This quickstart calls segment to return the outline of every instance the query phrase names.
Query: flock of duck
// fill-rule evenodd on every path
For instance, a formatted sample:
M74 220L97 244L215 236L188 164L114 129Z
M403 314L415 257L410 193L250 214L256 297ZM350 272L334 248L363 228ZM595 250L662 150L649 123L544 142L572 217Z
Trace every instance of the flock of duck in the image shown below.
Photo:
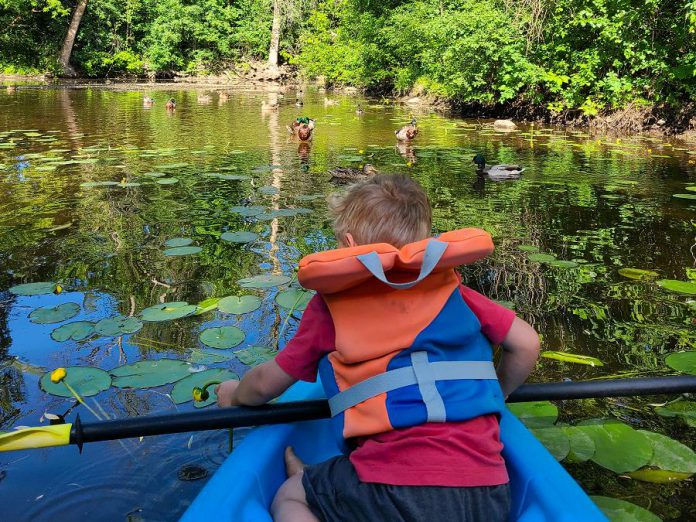
M476 173L493 181L502 181L519 179L525 168L515 164L502 164L487 166L486 159L480 152L473 158L473 162L477 167ZM371 164L366 164L360 168L346 167L340 167L330 170L331 181L338 184L349 183L370 178L378 173L377 169ZM316 124L315 120L306 116L295 119L287 128L288 132L301 143L306 143L312 140ZM416 119L412 118L410 123L394 131L398 144L402 145L409 143L417 137L419 133ZM263 102L262 111L275 110L280 106L277 101L271 103ZM165 109L170 112L176 110L176 101L173 97L165 103ZM212 102L212 96L203 94L198 96L198 102L202 104L208 104ZM156 101L147 95L143 100L144 107L152 107ZM337 105L337 100L324 98L324 106ZM299 92L295 105L299 108L303 106L303 102ZM221 102L227 101L229 94L222 92L219 97ZM360 116L365 112L359 104L356 109L356 114Z

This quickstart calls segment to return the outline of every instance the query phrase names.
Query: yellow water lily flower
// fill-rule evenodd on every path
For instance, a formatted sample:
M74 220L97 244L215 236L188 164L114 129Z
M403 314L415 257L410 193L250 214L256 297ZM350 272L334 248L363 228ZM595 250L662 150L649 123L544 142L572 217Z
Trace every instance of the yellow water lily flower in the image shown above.
M66 377L67 373L65 368L60 367L51 372L50 377L51 382L55 384L60 383Z
M55 294L59 294L63 291L63 287L59 284L57 284L54 291Z
M208 399L209 397L209 393L207 389L203 389L199 387L194 387L192 392L193 398L195 402L202 402Z

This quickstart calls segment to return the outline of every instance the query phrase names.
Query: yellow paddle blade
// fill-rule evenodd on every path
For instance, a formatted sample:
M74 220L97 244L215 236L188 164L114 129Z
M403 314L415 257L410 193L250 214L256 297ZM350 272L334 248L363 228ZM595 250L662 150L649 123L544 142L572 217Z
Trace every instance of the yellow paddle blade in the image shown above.
M18 430L0 435L0 451L9 451L57 446L68 445L70 440L70 435L72 424L60 424L43 427L35 427Z

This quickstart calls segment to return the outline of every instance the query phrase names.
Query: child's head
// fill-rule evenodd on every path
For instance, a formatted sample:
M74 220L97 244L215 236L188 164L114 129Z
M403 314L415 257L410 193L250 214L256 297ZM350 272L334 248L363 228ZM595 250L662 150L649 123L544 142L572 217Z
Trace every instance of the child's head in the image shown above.
M399 248L409 243L425 239L431 235L432 221L432 211L426 194L419 184L406 175L378 175L368 180L351 186L343 195L335 196L329 201L330 209L334 217L334 232L341 246L364 245L374 243L387 243Z

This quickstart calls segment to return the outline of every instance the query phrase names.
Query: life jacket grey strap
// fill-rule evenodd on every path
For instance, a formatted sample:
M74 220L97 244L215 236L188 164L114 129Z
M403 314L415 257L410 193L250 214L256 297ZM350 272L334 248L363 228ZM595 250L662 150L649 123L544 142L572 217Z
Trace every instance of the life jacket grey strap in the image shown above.
M448 246L447 242L440 241L431 239L426 246L419 276L413 282L397 283L393 283L387 280L379 255L375 251L362 255L356 257L377 279L395 289L409 289L424 279L434 270Z
M427 358L427 352L419 351L413 353L411 357L412 365L382 373L367 379L333 396L329 400L331 415L335 416L354 406L380 394L385 393L417 383L428 412L428 422L443 422L445 418L445 409L444 402L435 385L436 381L461 380L497 380L494 364L490 361L445 361L429 362Z

